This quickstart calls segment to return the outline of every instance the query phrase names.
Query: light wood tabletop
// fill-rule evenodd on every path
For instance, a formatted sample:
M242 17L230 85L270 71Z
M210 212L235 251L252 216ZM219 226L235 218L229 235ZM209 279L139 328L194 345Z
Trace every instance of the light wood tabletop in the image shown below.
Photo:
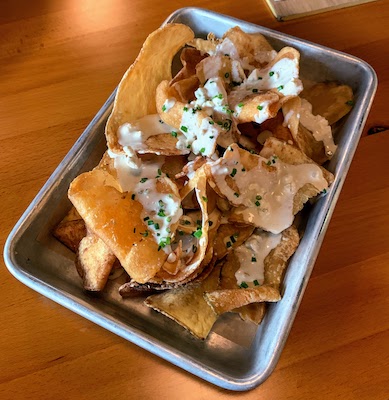
M51 0L5 0L0 2L0 140L1 242L2 248L13 226L119 82L123 73L135 58L146 36L161 24L172 11L189 5L206 8L324 45L360 57L374 68L378 76L378 90L354 159L292 329L275 371L262 385L251 391L242 393L226 391L201 380L79 316L28 288L13 277L2 262L0 276L0 399L219 399L237 397L248 399L326 399L384 400L389 398L389 133L388 103L389 95L389 1L383 0L279 23L262 0L214 1L99 0L93 1Z

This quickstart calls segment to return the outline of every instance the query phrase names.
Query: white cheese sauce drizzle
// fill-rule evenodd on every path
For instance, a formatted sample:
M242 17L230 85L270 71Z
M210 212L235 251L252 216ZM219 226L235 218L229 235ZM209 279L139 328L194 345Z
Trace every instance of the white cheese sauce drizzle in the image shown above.
M234 252L239 261L239 268L235 274L236 279L239 286L244 285L251 287L262 285L264 281L264 262L269 253L280 243L282 234L274 234L267 232L257 230L254 234L241 245L234 250Z
M312 106L306 99L301 99L300 118L300 123L306 128L311 131L314 137L318 141L322 141L326 151L327 156L331 157L335 152L337 148L334 142L331 127L328 122L325 118L319 115L312 115Z
M129 146L123 147L127 155L116 154L111 151L108 152L110 157L114 159L114 166L117 172L119 183L123 191L132 193L132 199L141 203L143 207L141 216L145 226L145 230L139 233L147 237L150 231L155 240L164 251L169 254L172 250L170 246L174 232L171 232L171 226L179 221L182 214L181 199L173 193L162 193L157 190L157 181L167 177L161 170L163 162L163 158L158 162L141 161Z
M275 157L268 159L256 155L258 162L256 166L248 171L241 162L238 148L226 150L224 157L211 164L212 175L218 188L234 206L245 206L235 211L242 216L243 220L255 226L275 234L279 233L291 225L294 219L293 208L294 197L300 188L309 183L313 185L320 192L329 187L320 168L315 164L307 164L293 165L287 164ZM234 191L227 183L226 176L233 178L238 190Z

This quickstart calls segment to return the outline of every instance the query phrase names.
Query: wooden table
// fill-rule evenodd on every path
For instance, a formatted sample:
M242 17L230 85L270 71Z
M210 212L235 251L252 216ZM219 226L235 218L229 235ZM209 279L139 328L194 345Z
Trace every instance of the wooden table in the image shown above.
M378 126L388 127L389 78L388 73L389 47L389 1L380 1L281 23L276 21L262 0L210 1L193 0L190 5L208 8L359 56L375 67L379 80L378 91L362 138L292 330L276 370L262 386L244 394L224 391L198 379L80 317L29 289L12 277L3 264L0 270L0 399L218 399L236 397L251 399L389 399L389 389L389 131L367 136L368 129ZM147 34L159 26L171 12L189 4L179 0L161 2L153 0L42 1L8 0L0 3L0 120L1 246L15 223L119 81L123 73L135 57Z

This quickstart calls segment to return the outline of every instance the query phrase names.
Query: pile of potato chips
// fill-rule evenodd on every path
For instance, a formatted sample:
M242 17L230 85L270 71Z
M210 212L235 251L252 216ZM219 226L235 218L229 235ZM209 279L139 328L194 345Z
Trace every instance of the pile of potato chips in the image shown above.
M55 229L54 235L76 253L76 266L87 291L103 291L108 278L125 271L128 280L118 291L125 298L138 294L145 296L145 304L179 323L198 338L205 339L219 315L230 311L239 313L242 319L259 324L264 316L266 303L280 301L283 272L300 241L296 217L307 201L326 192L334 176L322 166L336 151L331 126L351 110L354 95L349 87L333 82L317 83L304 88L299 76L300 52L288 46L276 52L261 34L247 34L238 27L228 30L221 39L210 33L206 39L195 38L189 26L170 23L154 32L147 38L137 58L120 81L112 111L106 126L107 151L96 168L79 176L71 183L68 195L74 207ZM183 69L172 77L172 60L179 51Z

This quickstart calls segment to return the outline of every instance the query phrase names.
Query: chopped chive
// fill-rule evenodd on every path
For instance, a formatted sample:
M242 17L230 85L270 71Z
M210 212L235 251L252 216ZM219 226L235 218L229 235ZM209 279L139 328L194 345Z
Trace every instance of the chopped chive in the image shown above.
M251 262L255 262L258 260L254 257L252 257L251 260Z
M149 233L147 229L145 232L141 233L142 236L147 237Z
M158 216L163 217L165 217L166 216L164 210L159 210L158 215Z
M274 72L272 71L270 71L269 74L270 77L274 75Z
M196 253L197 251L197 246L193 245L192 244L192 249L193 253Z
M226 246L228 248L230 248L232 245L230 241L227 241Z
M248 288L248 286L246 282L242 282L240 285L241 288Z
M237 171L237 169L235 168L233 168L231 173L230 176L233 177L236 175Z
M154 221L152 220L148 220L147 224L149 225L153 225L154 223Z
M257 93L258 91L259 90L255 88L253 89L252 90L253 93Z
M131 197L132 200L135 200L135 194L132 194Z
M178 232L180 236L183 236L184 234L184 232L180 230Z
M259 286L259 284L258 280L254 280L253 282L255 286Z
M242 102L238 104L238 107L243 107L244 105L244 103Z
M135 229L134 227L133 232L136 233L136 228Z
M198 238L200 238L202 235L202 230L200 229L191 234L195 237Z
M256 201L255 204L258 208L260 206L260 202L258 201Z
M257 109L261 111L262 109L263 111L263 106L259 105L258 104Z
M208 223L210 227L213 225L213 221L209 220Z
M232 243L235 243L236 241L235 237L233 235L229 237L231 238L230 239Z
M284 89L284 87L285 86L281 85L276 89L280 91Z
M227 78L231 75L228 73L229 72L225 73L224 77L225 75L225 78Z
M222 99L223 99L223 96L220 92L219 94L214 96L213 99L217 98Z
M177 132L176 131L172 131L171 134L173 137L177 137Z
M238 198L239 197L239 193L235 192L234 195Z
M351 106L352 106L356 103L352 100L347 101L345 104Z
M270 159L266 164L266 165L270 166L272 163Z
M172 218L173 217L168 216L170 217L167 217L167 222L171 222Z
M187 133L188 132L188 128L186 126L182 125L180 129L184 132Z
M166 111L166 107L164 104L162 107L162 111L165 112Z
M262 198L262 196L258 195L256 196L256 200L261 200Z
M184 112L188 111L188 107L183 107L183 111L186 111Z
M145 218L142 219L145 221L146 221L150 219L147 215Z
M190 143L189 145L186 146L186 148L190 149L191 147Z
M143 178L141 178L140 183L144 183L149 179L145 177Z
M208 200L206 196L202 196L203 201L205 202L209 201Z
M262 77L258 77L258 80L262 80L263 78Z
M205 148L204 147L200 149L200 153L204 153L205 152Z
M190 221L186 220L184 220L184 224L186 225L190 225L192 223Z
M159 230L160 228L159 224L157 223L155 223L154 226L155 230Z
M209 122L209 124L213 125L214 123L215 122L211 120L207 121Z

